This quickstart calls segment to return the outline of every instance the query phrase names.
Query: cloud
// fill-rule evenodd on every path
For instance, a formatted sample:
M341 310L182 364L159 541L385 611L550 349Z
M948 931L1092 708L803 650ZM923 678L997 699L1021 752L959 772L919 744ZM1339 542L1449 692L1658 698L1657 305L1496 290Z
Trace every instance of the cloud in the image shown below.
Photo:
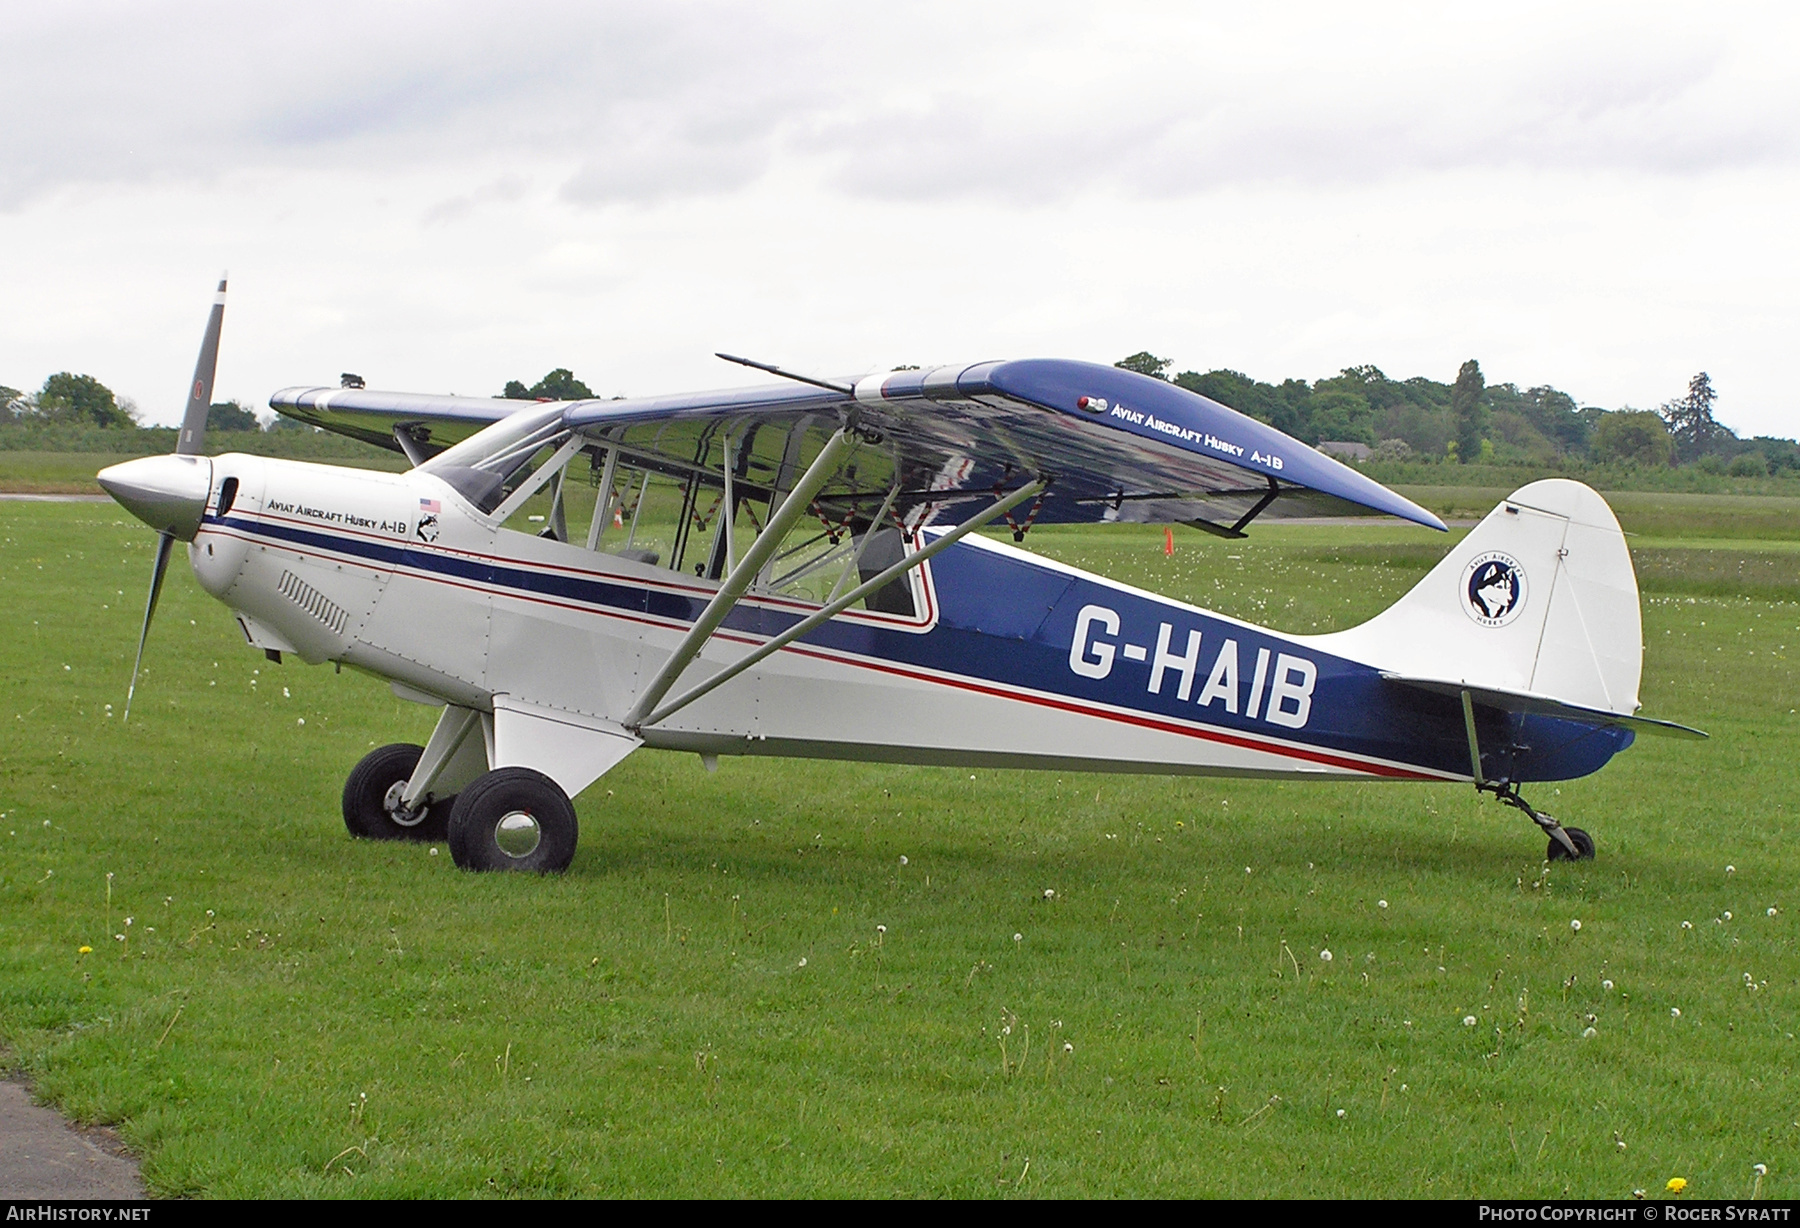
M995 199L1026 204L1094 192L1149 199L1181 198L1252 183L1373 183L1468 169L1580 169L1674 177L1797 161L1800 82L1780 59L1797 21L1779 6L1714 9L1548 5L1496 13L1403 4L1252 9L1179 5L919 4L866 9L805 3L746 6L702 2L661 5L316 4L307 6L101 3L8 7L0 17L10 121L0 128L0 208L80 185L205 180L248 169L326 176L344 167L432 168L473 179L562 168L564 201L580 206L638 205L735 193L773 173L826 184L842 194L904 200Z
M910 100L823 122L806 140L809 151L836 162L839 186L856 193L924 198L975 194L1030 203L1101 188L1127 197L1183 197L1248 183L1367 184L1462 170L1574 170L1676 176L1796 161L1800 139L1787 119L1800 99L1794 80L1772 72L1753 39L1728 44L1721 31L1616 29L1604 21L1552 34L1527 22L1518 30L1414 29L1401 38L1374 37L1367 28L1322 30L1283 39L1270 30L1185 30L1174 46L1152 54L1090 45L1059 74L1013 80L1005 90L978 76L954 80L921 102ZM1182 62L1181 51L1195 52L1185 71L1164 71Z

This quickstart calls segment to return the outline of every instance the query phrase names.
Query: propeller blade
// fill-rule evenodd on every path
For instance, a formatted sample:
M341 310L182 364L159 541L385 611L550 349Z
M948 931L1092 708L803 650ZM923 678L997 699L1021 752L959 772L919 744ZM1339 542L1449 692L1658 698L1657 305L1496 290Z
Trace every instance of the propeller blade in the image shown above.
M176 539L171 533L163 532L159 536L153 571L136 658L121 723L128 722L133 697L143 657L148 634L174 544Z
M176 448L176 455L192 455L201 453L209 410L211 405L227 286L227 280L222 277L218 285L196 366Z
M223 276L217 286L190 388L174 455L193 456L201 454L213 392L228 280ZM147 639L176 538L175 534L159 525L158 543L137 651L121 724L128 722ZM150 517L128 500L121 500L140 517L168 523L158 502L169 502L161 483L148 483L148 491L158 515ZM141 500L145 494L127 482L126 487ZM207 491L202 487L198 502L203 511ZM106 472L116 475L127 466L114 466ZM118 498L119 492L107 486Z

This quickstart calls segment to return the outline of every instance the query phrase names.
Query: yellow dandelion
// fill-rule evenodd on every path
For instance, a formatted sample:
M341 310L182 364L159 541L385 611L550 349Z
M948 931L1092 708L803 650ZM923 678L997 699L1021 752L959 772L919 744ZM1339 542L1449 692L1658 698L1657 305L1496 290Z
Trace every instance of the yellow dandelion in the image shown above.
M1681 1177L1673 1177L1666 1183L1666 1190L1671 1193L1678 1195L1683 1192L1687 1185L1686 1179Z
M78 954L85 955L92 952L91 946L83 945L78 948Z

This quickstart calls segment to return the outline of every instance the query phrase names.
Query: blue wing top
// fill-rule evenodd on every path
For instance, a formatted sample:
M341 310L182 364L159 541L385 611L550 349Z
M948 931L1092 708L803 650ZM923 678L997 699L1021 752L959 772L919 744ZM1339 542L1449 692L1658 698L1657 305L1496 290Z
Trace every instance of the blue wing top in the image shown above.
M894 372L857 380L852 394L796 383L648 398L570 402L562 410L566 427L678 466L704 465L722 433L737 438L745 478L766 467L774 484L782 468L803 460L842 419L853 417L870 443L860 477L853 467L834 493L846 499L884 491L896 481L904 490L903 506L980 497L1030 476L1049 476L1052 485L1037 514L1038 522L1185 522L1234 536L1250 518L1380 513L1442 530L1438 517L1362 474L1263 423L1173 384L1110 366L1065 360L1035 359ZM427 453L436 452L529 405L497 399L421 396L348 389L290 388L271 397L272 408L317 425L401 450L399 434Z

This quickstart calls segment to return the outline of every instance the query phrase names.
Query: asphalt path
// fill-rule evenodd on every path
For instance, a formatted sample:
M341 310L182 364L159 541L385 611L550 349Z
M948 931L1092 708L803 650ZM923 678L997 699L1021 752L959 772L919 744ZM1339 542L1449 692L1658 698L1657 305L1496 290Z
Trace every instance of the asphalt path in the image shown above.
M0 492L0 501L96 503L111 502L110 496L102 494L37 493L23 492Z
M113 1132L100 1129L81 1131L68 1124L57 1112L34 1105L26 1088L16 1082L0 1081L0 1199L141 1199L146 1196L136 1162L126 1155Z

